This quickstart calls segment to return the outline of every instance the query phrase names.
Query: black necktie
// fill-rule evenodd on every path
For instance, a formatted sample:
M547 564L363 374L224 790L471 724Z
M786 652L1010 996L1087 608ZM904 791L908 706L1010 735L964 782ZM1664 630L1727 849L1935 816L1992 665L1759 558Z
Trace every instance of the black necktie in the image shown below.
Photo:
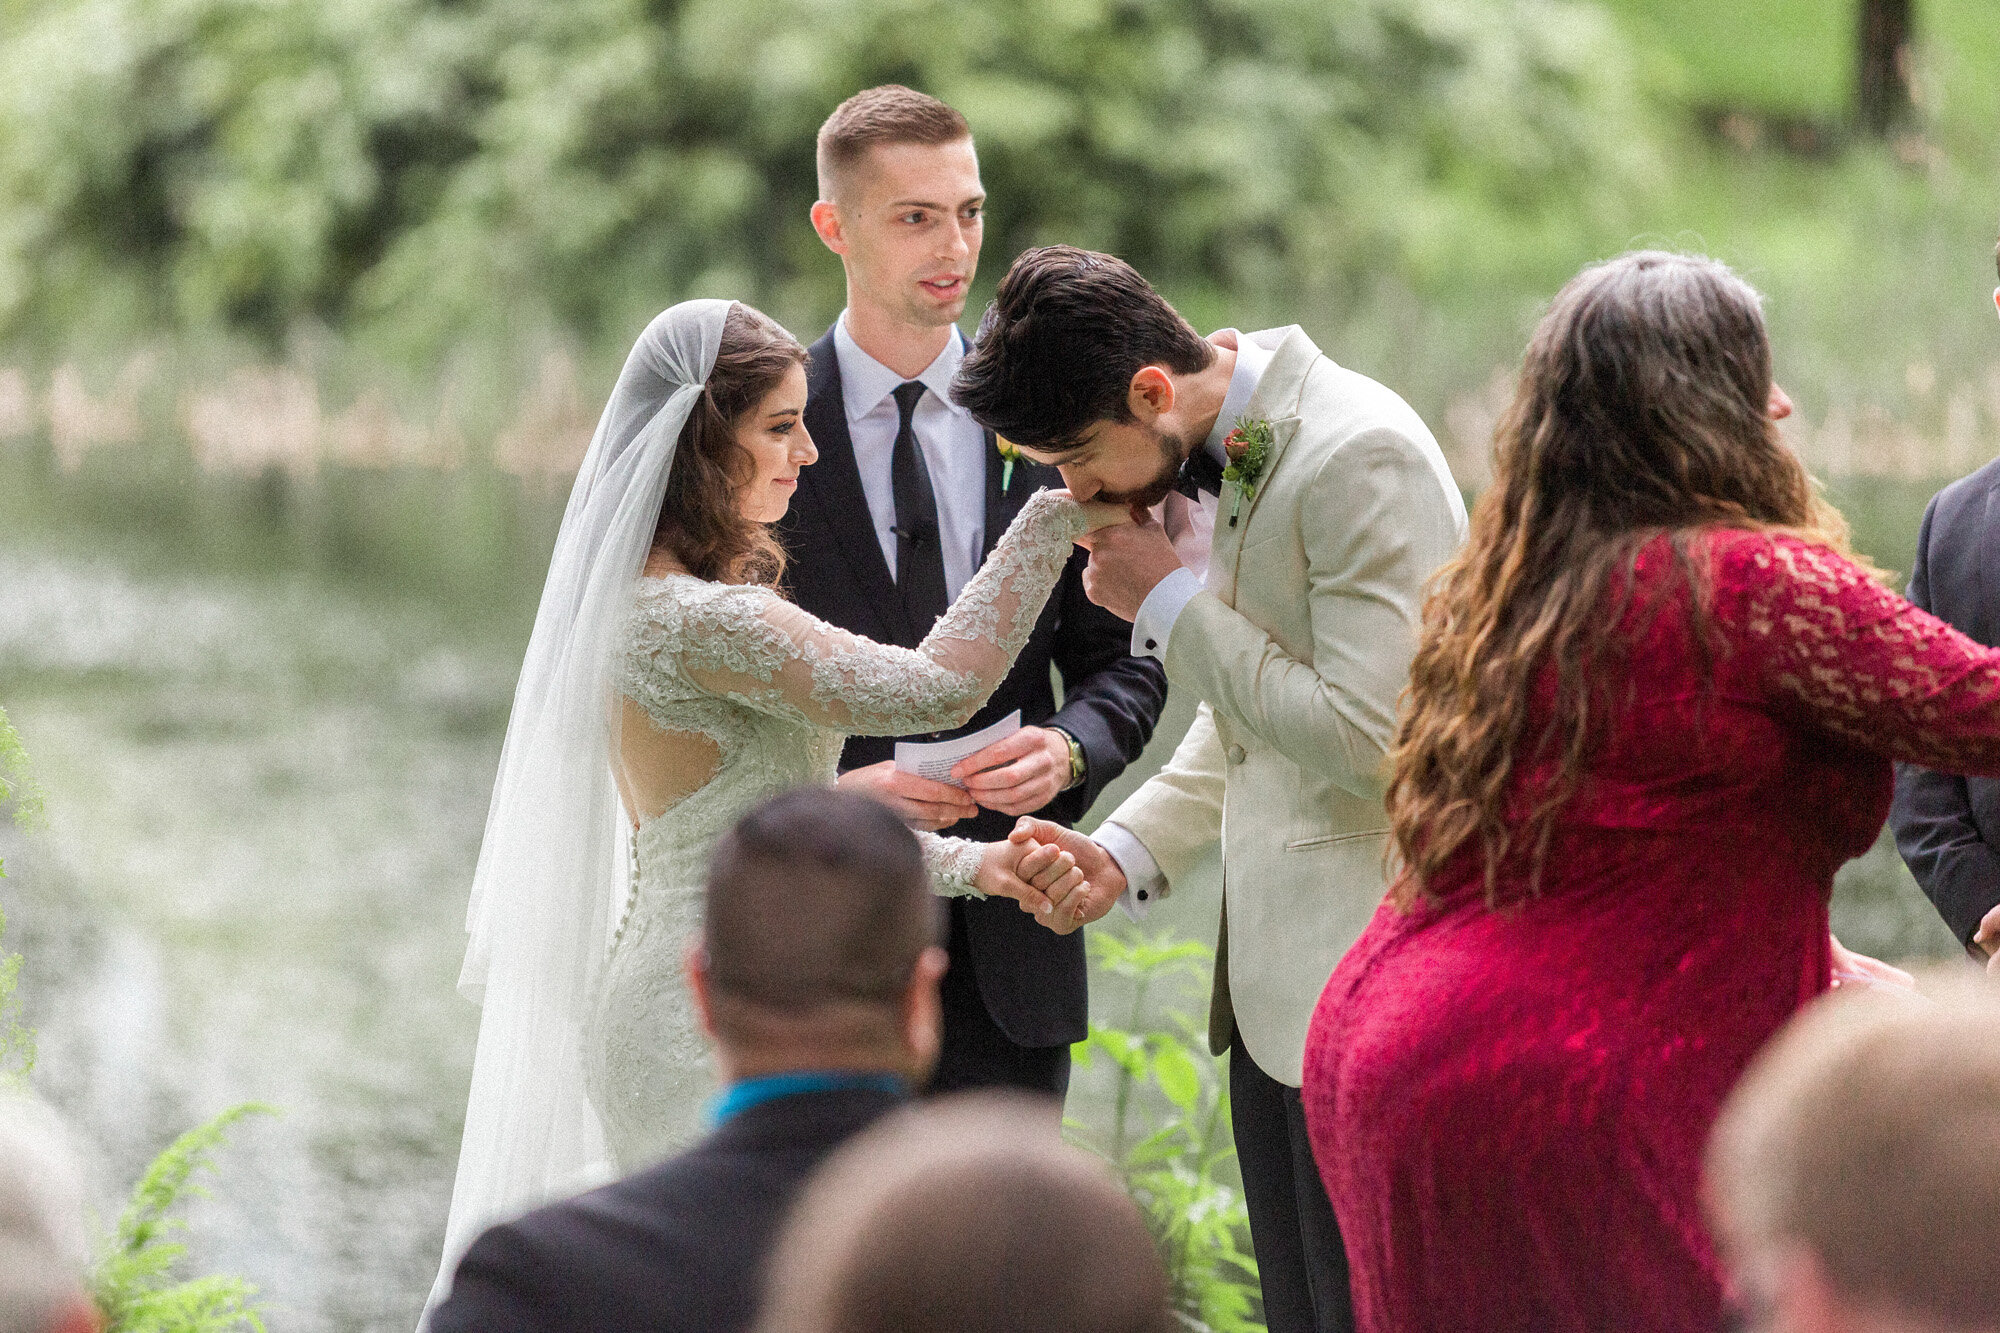
M1174 482L1174 489L1198 503L1202 492L1219 495L1222 479L1223 465L1215 459L1204 441L1191 450Z
M897 538L897 587L902 606L915 635L921 638L945 611L947 600L936 500L924 459L913 429L913 410L926 389L920 381L904 382L894 392L899 412L899 426L892 456L891 475L896 522L893 530Z

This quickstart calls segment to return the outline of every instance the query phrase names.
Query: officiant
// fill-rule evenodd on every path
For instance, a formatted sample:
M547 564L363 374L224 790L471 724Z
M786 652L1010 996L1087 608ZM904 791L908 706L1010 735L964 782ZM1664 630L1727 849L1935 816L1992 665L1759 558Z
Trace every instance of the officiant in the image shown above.
M790 555L789 594L804 610L876 641L916 646L1031 495L1061 482L1055 470L1003 454L999 441L952 400L948 389L968 347L957 325L980 257L985 197L970 127L958 111L922 93L894 85L864 90L837 107L818 132L815 231L845 266L847 308L811 349L806 425L819 449L819 463L805 471L779 535ZM841 786L883 799L913 827L981 839L1004 839L1021 813L1072 824L1145 746L1165 701L1165 676L1158 662L1129 655L1129 627L1085 597L1077 551L1013 669L983 709L961 731L903 739L933 741L982 729L1020 709L1023 727L957 764L960 786L896 771L893 738L852 738L843 752ZM1068 1086L1070 1045L1086 1034L1086 970L1082 933L1057 937L1009 902L951 899L942 1051L929 1092L1001 1085L1062 1096ZM1051 667L1062 682L1058 708Z

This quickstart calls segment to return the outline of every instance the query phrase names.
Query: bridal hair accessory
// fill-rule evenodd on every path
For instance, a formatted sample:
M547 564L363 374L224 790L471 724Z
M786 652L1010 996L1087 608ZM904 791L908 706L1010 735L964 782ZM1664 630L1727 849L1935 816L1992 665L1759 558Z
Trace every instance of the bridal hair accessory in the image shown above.
M1022 457L1019 447L1009 440L995 433L995 447L1003 461L1001 480L1001 490L1003 495L1009 490L1015 464Z
M1236 487L1229 519L1230 526L1235 527L1244 497L1254 497L1256 486L1268 464L1268 452L1274 443L1270 421L1260 418L1239 418L1237 424L1224 439L1223 448L1229 462L1222 475L1224 481L1234 483Z

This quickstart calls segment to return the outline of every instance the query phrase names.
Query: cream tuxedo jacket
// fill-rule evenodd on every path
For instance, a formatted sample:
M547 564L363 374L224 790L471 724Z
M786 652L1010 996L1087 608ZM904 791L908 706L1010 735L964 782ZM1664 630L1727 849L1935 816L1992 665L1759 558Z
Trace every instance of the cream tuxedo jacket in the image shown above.
M1276 351L1244 414L1271 421L1274 440L1264 472L1230 524L1234 488L1225 482L1216 518L1205 585L1176 621L1163 656L1171 686L1200 695L1197 718L1167 766L1108 816L1143 842L1172 888L1212 842L1222 841L1223 909L1210 1018L1210 1044L1220 1054L1235 1026L1256 1063L1272 1077L1298 1087L1307 1026L1328 976L1374 912L1384 893L1386 755L1415 647L1425 583L1465 536L1464 504L1433 435L1396 393L1329 360L1297 326L1244 336Z

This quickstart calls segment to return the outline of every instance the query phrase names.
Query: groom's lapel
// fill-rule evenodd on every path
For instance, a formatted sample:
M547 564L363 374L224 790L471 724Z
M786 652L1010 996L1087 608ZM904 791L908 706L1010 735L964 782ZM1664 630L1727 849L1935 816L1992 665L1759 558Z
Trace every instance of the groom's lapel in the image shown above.
M1226 484L1219 501L1211 550L1211 568L1225 574L1228 600L1233 603L1238 561L1250 523L1302 422L1297 413L1308 371L1322 353L1302 330L1294 326L1283 339L1246 405L1243 418L1269 420L1273 436L1264 467L1251 494L1243 498L1233 526L1229 520L1236 501L1233 484Z

